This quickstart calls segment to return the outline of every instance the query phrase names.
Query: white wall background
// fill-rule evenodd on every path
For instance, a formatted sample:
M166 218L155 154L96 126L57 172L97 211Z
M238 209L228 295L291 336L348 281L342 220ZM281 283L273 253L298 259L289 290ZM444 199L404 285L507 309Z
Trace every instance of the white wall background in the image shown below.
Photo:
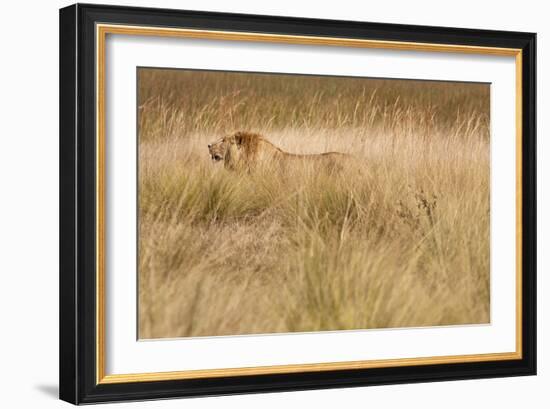
M7 408L28 407L61 407L67 405L57 400L58 356L58 9L71 3L57 0L39 0L3 2L0 26L1 55L0 72L0 237L0 270L3 277L0 288L0 405ZM115 406L173 408L185 405L190 408L238 407L243 408L270 407L329 407L343 405L382 407L462 408L467 407L548 407L550 400L550 356L545 348L550 322L546 317L550 298L543 295L550 290L550 282L544 275L550 262L547 238L550 227L550 217L541 211L549 206L549 187L545 177L550 172L550 143L544 137L549 131L548 115L550 106L547 89L550 57L548 8L543 1L494 1L464 0L457 2L399 0L375 2L344 0L329 2L298 0L257 1L249 0L186 0L153 0L114 1L104 0L99 3L307 17L476 28L530 31L538 33L538 97L539 273L538 277L539 373L537 377L513 378L284 393L123 404Z

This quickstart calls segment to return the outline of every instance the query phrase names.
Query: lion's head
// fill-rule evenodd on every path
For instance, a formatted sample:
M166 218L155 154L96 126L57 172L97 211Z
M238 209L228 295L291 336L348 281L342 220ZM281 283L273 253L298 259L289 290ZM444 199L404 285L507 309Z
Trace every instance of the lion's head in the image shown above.
M230 148L230 145L234 144L234 136L226 136L208 145L209 154L210 154L212 161L217 162L224 160Z
M252 160L257 150L257 147L261 139L260 135L253 133L240 131L224 137L208 145L209 153L213 162L219 162L223 161L226 168L235 169L241 165L248 164L250 160Z

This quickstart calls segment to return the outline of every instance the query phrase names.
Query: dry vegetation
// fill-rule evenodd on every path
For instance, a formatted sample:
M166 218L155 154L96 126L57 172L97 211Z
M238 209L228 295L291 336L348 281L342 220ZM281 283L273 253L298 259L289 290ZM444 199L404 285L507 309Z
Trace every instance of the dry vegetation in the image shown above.
M489 322L489 85L471 84L140 69L139 82L139 337L148 338L483 323ZM314 153L332 150L354 154L361 166L332 174L302 166L284 174L263 169L247 175L229 171L210 161L206 144L233 130L256 130L285 150L298 153Z

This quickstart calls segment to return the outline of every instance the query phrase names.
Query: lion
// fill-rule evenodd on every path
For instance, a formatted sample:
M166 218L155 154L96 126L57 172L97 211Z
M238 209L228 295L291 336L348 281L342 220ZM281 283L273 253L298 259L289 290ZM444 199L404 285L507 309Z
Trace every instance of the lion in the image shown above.
M209 153L213 162L219 162L223 161L225 168L231 170L252 170L260 164L275 163L282 165L292 162L311 161L320 162L329 168L334 168L342 161L340 160L351 156L347 154L338 152L327 152L316 154L298 154L286 152L273 144L261 135L257 133L244 131L239 131L227 136L226 136L208 145Z

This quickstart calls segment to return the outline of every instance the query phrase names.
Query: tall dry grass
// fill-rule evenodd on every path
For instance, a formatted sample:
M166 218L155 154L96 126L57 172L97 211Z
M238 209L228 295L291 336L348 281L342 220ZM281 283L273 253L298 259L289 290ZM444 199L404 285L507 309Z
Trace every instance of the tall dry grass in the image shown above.
M489 322L489 85L475 84L140 69L138 79L139 103L139 338L198 336L482 323ZM284 174L267 168L246 175L228 171L210 161L206 144L232 130L257 130L286 151L304 153L335 151L353 153L358 164L335 173L300 165Z

